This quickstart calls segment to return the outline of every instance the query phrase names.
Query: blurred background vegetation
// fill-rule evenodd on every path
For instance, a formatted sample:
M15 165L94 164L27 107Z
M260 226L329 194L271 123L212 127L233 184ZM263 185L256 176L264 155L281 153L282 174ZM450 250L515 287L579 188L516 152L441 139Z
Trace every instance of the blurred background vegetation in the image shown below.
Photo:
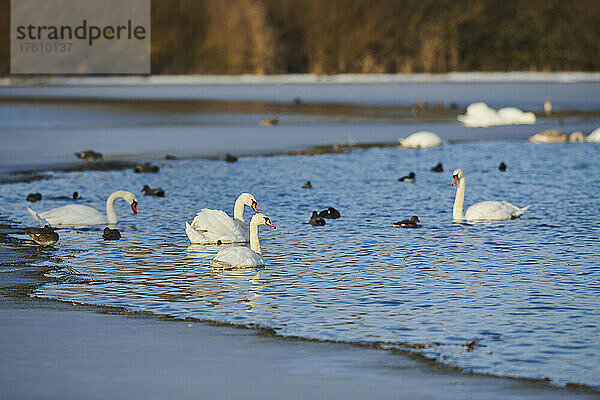
M346 73L404 73L419 72L440 73L457 71L600 71L600 2L596 0L480 0L474 1L452 0L152 0L152 73L157 74L260 74L305 73L327 74ZM9 0L0 0L0 74L9 73Z

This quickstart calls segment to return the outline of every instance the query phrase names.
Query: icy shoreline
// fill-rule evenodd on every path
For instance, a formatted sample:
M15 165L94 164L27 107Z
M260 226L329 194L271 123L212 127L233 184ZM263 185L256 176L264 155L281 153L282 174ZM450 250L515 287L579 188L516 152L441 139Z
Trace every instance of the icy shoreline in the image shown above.
M0 78L0 86L29 86L33 85L66 86L125 85L173 85L206 84L234 85L245 84L353 84L376 83L428 83L525 82L558 82L562 83L583 82L600 82L600 72L456 72L444 74L351 74L327 75L303 74L275 75L177 75L125 76L57 76L53 77L33 76L15 76Z

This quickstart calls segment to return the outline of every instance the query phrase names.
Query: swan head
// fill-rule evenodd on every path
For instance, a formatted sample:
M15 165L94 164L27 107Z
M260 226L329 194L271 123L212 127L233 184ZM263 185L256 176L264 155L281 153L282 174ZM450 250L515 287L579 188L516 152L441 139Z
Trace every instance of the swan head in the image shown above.
M131 207L134 214L137 214L137 200L136 196L132 193L127 191L123 191L122 197Z
M265 225L273 228L276 229L276 227L271 221L269 217L261 213L258 213L253 216L251 220L251 224L256 224L257 226L261 225Z
M452 186L456 185L458 181L459 181L464 178L464 171L461 169L455 169L453 172L453 177Z
M237 199L241 199L244 205L249 206L257 213L259 213L259 211L257 207L257 201L253 195L249 193L242 193Z

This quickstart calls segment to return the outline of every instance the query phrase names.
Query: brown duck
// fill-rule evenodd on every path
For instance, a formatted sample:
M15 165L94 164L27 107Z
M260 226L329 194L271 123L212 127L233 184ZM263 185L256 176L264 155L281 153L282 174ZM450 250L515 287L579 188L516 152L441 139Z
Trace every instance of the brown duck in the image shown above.
M38 229L32 229L26 232L35 242L44 247L49 246L55 243L59 240L59 235L55 232L53 228L48 225L45 225L44 228Z

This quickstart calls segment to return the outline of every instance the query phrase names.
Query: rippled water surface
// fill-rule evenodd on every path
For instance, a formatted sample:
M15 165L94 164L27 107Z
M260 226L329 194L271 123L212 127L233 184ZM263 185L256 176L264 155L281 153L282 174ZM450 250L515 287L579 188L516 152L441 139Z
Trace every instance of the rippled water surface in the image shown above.
M600 388L600 218L600 146L592 143L580 144L535 145L522 141L453 144L426 150L379 148L316 156L245 157L233 164L203 160L162 161L159 174L135 174L132 170L110 171L52 172L50 180L0 185L4 213L33 225L25 206L42 211L68 202L48 199L32 205L23 200L26 193L40 191L49 198L79 190L85 203L101 208L113 189L128 189L138 194L140 214L133 216L124 201L117 205L122 240L102 241L101 228L61 229L56 254L63 262L52 275L59 279L36 290L36 296L145 311L167 315L269 327L283 335L354 342L383 342L392 347L419 345L414 350L446 363L481 373L551 379L553 383L578 382ZM247 190L255 194L261 210L270 216L278 229L260 228L265 268L222 272L211 270L209 262L217 250L189 245L183 226L202 207L222 209L231 214L236 195ZM450 217L456 188L449 186L453 168L464 168L467 179L466 206L482 200L507 200L519 206L532 205L522 219L488 223L454 223ZM331 206L339 209L343 217L319 228L306 224L312 211ZM424 226L420 229L394 229L390 223L418 214ZM140 190L144 184L163 187L166 198L143 197ZM412 170L417 174L416 184L403 183L396 180ZM65 278L65 266L75 268L84 279ZM447 169L442 173L429 172L438 161ZM501 173L496 167L503 160L511 169ZM305 180L312 180L312 190L300 188ZM478 339L473 347L462 345Z

